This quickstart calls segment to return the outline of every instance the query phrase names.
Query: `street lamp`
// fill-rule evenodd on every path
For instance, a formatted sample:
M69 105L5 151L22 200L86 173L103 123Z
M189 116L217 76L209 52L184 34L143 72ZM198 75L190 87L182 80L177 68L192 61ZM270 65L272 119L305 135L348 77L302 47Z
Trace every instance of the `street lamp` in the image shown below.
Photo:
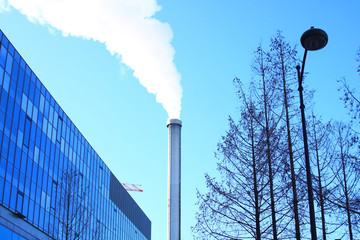
M298 89L300 97L300 105L302 122L303 136L305 156L306 171L307 179L308 196L310 216L311 234L311 240L317 240L316 231L316 227L314 206L313 197L312 184L310 164L308 146L307 136L305 115L303 99L303 88L302 86L304 70L305 62L308 50L313 51L321 49L326 46L328 41L328 37L325 31L312 27L302 34L301 39L301 43L305 50L300 74L300 67L298 64L296 67L298 75L298 79L299 87Z

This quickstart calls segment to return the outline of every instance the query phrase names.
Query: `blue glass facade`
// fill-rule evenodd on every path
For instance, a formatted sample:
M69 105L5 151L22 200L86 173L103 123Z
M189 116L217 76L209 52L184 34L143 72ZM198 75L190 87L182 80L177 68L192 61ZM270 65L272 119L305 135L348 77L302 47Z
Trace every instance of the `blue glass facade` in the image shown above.
M6 37L0 29L0 157L0 204L39 230L56 239L61 238L59 224L61 220L55 210L59 207L59 195L58 186L62 173L70 169L75 169L82 177L84 185L88 186L86 204L92 208L90 225L91 229L101 229L101 239L129 239L140 240L151 239L151 222L113 175L109 169L75 126ZM88 231L82 239L94 239L94 231ZM0 224L0 234L9 230ZM20 236L17 238L16 233L12 233L14 237L8 239L24 239Z

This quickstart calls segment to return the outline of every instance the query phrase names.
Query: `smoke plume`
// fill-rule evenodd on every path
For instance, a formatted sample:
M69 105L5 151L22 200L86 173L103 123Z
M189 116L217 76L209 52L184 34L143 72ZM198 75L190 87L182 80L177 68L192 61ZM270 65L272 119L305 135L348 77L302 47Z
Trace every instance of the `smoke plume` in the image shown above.
M173 62L175 51L170 44L173 34L169 24L160 22L152 16L161 9L155 0L0 0L0 10L7 10L13 8L27 16L29 20L60 30L65 37L69 35L102 42L112 54L121 55L121 61L134 71L134 75L149 92L156 95L156 101L162 104L170 118L180 118L182 90L180 83L180 76Z

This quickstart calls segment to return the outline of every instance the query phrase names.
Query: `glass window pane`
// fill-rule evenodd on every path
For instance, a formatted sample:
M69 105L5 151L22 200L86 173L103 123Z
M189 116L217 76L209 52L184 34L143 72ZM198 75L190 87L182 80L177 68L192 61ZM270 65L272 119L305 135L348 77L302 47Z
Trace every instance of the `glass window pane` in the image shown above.
M5 71L9 74L11 74L12 67L13 61L13 57L8 53L6 61Z
M27 116L26 118L25 127L24 137L23 144L28 147L29 147L30 135L31 124L31 120L30 117Z
M7 49L1 45L0 52L0 66L4 68L5 68L6 59L7 53Z

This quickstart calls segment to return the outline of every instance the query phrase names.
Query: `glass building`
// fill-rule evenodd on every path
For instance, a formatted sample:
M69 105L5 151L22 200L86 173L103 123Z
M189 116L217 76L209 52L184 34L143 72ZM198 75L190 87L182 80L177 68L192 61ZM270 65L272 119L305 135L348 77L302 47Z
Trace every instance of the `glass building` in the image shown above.
M112 239L151 240L151 222L86 140L6 37L0 29L0 177L0 239L65 239L66 233L73 239ZM64 213L74 213L74 227L65 225ZM64 176L73 176L73 188L66 183ZM69 190L77 189L75 193Z

